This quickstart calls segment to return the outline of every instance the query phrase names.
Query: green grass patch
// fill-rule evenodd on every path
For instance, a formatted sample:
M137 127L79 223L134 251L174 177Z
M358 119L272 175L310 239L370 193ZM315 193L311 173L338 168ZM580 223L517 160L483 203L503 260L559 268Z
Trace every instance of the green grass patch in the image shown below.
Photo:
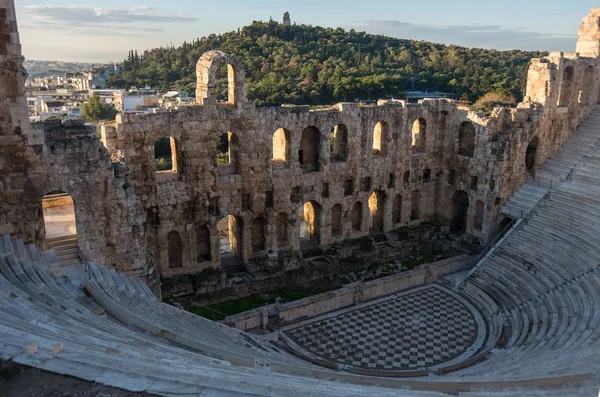
M279 296L283 302L290 302L300 300L312 295L313 294L309 291L296 290L285 288L283 288L278 290L273 293L275 296Z
M311 291L306 291L283 288L267 294L271 297L267 299L261 296L253 296L232 301L209 305L203 307L199 306L193 306L189 308L189 311L197 315L216 321L224 320L226 316L234 315L261 307L266 305L275 303L276 297L280 297L282 303L286 302L290 302L302 299L312 295Z
M226 316L237 314L263 306L268 303L265 299L257 296L249 297L233 301L209 305L205 307L194 306L189 308L189 311L200 316L217 321L225 319Z

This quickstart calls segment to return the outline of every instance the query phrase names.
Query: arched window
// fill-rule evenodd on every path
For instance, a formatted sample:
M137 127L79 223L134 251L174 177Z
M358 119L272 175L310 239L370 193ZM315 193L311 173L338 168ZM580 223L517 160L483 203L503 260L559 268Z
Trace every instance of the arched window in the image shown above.
M289 139L289 134L287 130L280 128L274 133L273 138L273 161L274 165L284 165L288 162Z
M197 260L199 263L212 260L211 251L211 245L210 232L207 226L202 226L197 229L196 234Z
M463 234L466 230L468 212L469 204L469 198L466 192L461 190L454 193L452 197L452 220L450 230L453 232Z
M330 138L330 142L331 162L342 162L346 161L348 153L348 131L346 126L342 124L334 125Z
M420 202L421 196L420 191L416 190L412 192L411 197L411 221L420 219Z
M252 223L251 237L253 253L257 253L265 250L265 240L266 242L265 233L264 221L260 218L256 218Z
M424 119L420 118L413 123L412 132L412 148L413 152L417 153L421 153L425 151L426 127L426 122Z
M373 155L385 155L386 148L387 132L387 123L383 122L378 122L375 127L373 137Z
M572 66L567 66L564 71L562 76L562 80L560 93L559 97L558 106L561 107L568 106L571 99L573 89L574 77L574 71Z
M221 136L217 144L217 163L219 167L219 175L225 175L235 174L239 173L239 141L237 135L231 132L222 135Z
M176 142L174 138L170 137L164 137L155 142L154 151L155 166L157 172L178 172L177 161L177 151Z
M331 231L332 237L338 237L342 235L342 207L339 203L333 206L331 213Z
M470 122L466 121L461 124L459 128L458 135L458 154L463 156L470 157L474 157L475 141L475 129L474 125Z
M484 211L485 207L483 201L479 200L476 203L476 208L474 220L474 224L473 226L475 230L477 230L481 231L483 228Z
M395 225L401 223L402 221L402 196L400 195L395 195L393 203L392 220Z
M352 227L354 231L359 232L361 231L362 227L362 210L363 206L361 202L356 202L353 207L352 210L351 221L352 219Z
M384 217L385 211L384 207L385 203L385 194L380 191L376 191L372 193L369 199L369 206L371 223L370 224L370 230L374 232L384 232Z
M595 70L594 66L591 65L586 68L579 95L579 103L586 105L591 103L591 95L594 82Z
M289 245L288 238L288 225L287 214L283 213L279 213L277 219L277 239L279 248L284 247Z
M173 231L168 234L167 238L168 244L168 262L169 268L173 269L178 268L182 268L183 266L181 241L179 233L175 231Z
M300 145L298 153L298 160L301 168L306 172L319 171L319 161L320 139L320 132L316 127L312 126L304 129L302 133Z

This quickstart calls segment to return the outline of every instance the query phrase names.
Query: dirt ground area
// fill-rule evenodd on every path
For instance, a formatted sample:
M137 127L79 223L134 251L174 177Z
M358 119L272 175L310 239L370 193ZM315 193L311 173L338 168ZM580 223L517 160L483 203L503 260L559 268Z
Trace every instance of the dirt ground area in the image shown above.
M132 392L85 381L80 379L56 374L21 365L8 361L0 361L0 396L5 397L124 397L158 397L158 396L142 392Z

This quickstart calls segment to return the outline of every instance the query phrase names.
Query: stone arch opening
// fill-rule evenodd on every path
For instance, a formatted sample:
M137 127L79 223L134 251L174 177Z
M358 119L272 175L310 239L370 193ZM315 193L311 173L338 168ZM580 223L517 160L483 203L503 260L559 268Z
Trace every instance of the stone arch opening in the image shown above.
M229 82L235 72L232 66L228 64L222 64L217 67L216 72L216 76L215 97L218 103L229 103L233 104L233 100L230 102L229 95Z
M255 218L252 223L251 228L251 244L253 253L258 253L264 251L266 246L265 230L265 226L264 222L262 218Z
M379 233L384 231L385 202L385 194L380 191L374 191L371 195L368 202L369 203L370 217L370 233Z
M526 170L534 176L535 172L535 165L537 153L539 139L537 136L532 139L528 145L526 150L525 161Z
M505 235L508 231L514 220L513 218L507 217L503 217L500 221L498 225L498 229L497 232L500 237L501 234L501 236Z
M458 154L463 156L470 157L474 157L475 143L475 128L472 122L465 121L459 126L458 137Z
M422 118L420 118L413 123L412 132L412 151L415 153L423 153L425 150L425 146L426 130L427 126L426 121Z
M466 192L461 190L454 193L452 197L452 220L450 228L450 232L461 234L465 233L467 224L467 220L469 204L469 198Z
M283 213L279 213L277 219L277 242L279 248L285 247L289 245L288 234L288 218L287 214Z
M300 237L301 243L304 241L308 241L318 245L320 242L320 205L313 201L308 201L301 206L298 211L298 215L301 227L300 230Z
M378 122L374 128L372 153L376 156L381 155L385 155L386 149L387 134L388 132L387 123L383 122Z
M279 128L273 135L273 156L272 160L274 165L286 165L288 161L289 141L289 132L283 128Z
M562 77L561 89L560 90L558 105L560 107L568 106L571 98L573 89L574 81L574 70L572 66L567 66L563 72Z
M330 137L330 162L344 162L347 160L348 152L348 130L346 126L342 124L338 124L333 127Z
M420 219L420 206L421 194L419 190L416 190L411 193L411 221L417 220Z
M342 207L339 203L333 206L331 213L331 231L332 237L340 237L342 234Z
M202 226L196 229L196 235L197 262L200 263L212 260L211 249L211 240L210 231L207 226Z
M181 239L179 233L176 231L172 231L167 235L168 249L168 265L170 269L183 268L182 248Z
M595 70L594 66L590 65L585 70L580 92L579 91L579 96L578 100L580 104L589 105L592 101L592 90L594 82L595 76Z
M394 198L393 202L392 217L392 222L396 225L401 223L402 221L402 196L397 194Z
M172 137L164 137L156 140L154 147L154 159L156 172L171 172L176 173L178 172L177 155L177 147L175 139Z
M221 135L217 143L217 160L219 175L227 175L239 173L239 140L236 134L229 132Z
M480 200L476 201L476 206L474 219L473 226L475 230L481 231L483 228L484 212L485 208L485 204Z
M226 67L227 79L227 104L237 106L238 107L246 101L246 90L245 73L243 65L233 57L221 51L214 50L205 53L199 59L196 67L197 77L196 99L197 103L205 105L216 105L219 93L219 69Z
M298 159L301 169L305 172L310 172L319 171L319 161L320 139L320 132L315 126L311 126L304 129L302 132L300 144L298 152Z
M217 225L220 242L221 265L234 265L239 260L243 259L243 221L240 217L229 215L220 220Z
M44 240L46 249L54 249L62 265L67 265L79 263L80 258L79 251L75 209L75 205L71 196L62 191L53 191L44 196L41 202L44 232Z
M360 232L362 228L362 215L363 207L362 202L356 202L353 207L352 210L351 218L352 223L352 227L355 232Z

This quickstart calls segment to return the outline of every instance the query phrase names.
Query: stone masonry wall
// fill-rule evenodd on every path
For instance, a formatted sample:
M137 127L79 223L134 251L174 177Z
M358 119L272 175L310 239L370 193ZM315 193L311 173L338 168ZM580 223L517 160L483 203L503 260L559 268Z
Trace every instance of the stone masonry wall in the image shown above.
M41 197L59 189L74 198L80 248L88 259L147 277L154 267L164 276L194 273L209 267L220 268L218 221L231 214L239 228L238 255L242 261L282 249L300 252L300 222L296 211L310 201L316 217L310 234L320 246L367 235L372 224L368 198L376 191L378 228L385 231L419 221L437 220L448 225L457 223L456 198L468 200L464 230L485 242L495 233L498 207L515 192L528 175L525 165L527 146L537 137L534 164L539 167L593 110L600 97L600 59L565 53L553 53L547 58L532 60L525 99L516 109L498 109L489 117L446 100L424 100L420 104L390 103L366 107L344 102L327 109L312 111L306 106L258 108L246 100L243 66L226 54L215 50L203 55L198 64L198 104L171 113L140 116L119 115L115 122L103 125L101 141L83 127L53 125L30 129L23 93L24 78L13 1L0 0L0 158L0 231L31 241L42 242ZM174 171L156 172L154 153L155 141L171 136L176 160ZM585 55L596 56L600 43L594 37L600 14L593 10L580 29L581 42L587 41ZM214 98L214 70L227 63L229 70L229 102L221 103ZM231 164L217 165L217 145L222 135L230 132ZM345 157L330 151L331 131L347 131L345 146ZM276 138L277 149L285 141L284 159L273 155L273 135L283 127L285 139ZM280 246L277 231L286 225L286 247ZM358 203L363 204L360 222L356 219ZM210 256L200 251L200 247L210 246Z

